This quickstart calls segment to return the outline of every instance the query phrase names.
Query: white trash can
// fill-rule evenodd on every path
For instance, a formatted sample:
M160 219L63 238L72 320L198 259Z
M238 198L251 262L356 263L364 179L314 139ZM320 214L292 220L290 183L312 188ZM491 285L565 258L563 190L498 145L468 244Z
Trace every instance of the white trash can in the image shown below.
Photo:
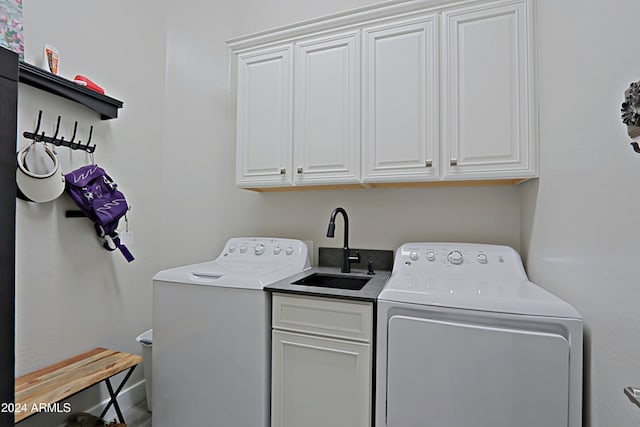
M148 410L152 411L152 398L151 394L152 390L152 329L151 329L139 335L136 340L142 346L143 368L144 372L146 393L147 405Z

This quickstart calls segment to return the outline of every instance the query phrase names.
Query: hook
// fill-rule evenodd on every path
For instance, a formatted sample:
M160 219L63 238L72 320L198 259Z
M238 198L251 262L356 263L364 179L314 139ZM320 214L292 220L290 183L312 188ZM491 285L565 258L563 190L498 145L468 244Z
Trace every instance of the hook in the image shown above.
M42 110L39 110L36 128L34 132L34 135L39 139L35 139L36 143L37 142L40 140L40 136L38 134L40 128L42 115ZM44 131L42 134L42 137L44 137Z
M77 129L78 122L76 121L75 120L73 132L70 142L68 140L69 146L72 150L76 150L80 147L80 143L76 143L74 142L75 140Z
M24 131L23 136L26 138L31 139L35 142L40 142L44 141L46 143L47 141L44 130L40 135L39 130L40 130L42 114L42 110L39 110L37 122L36 127L33 133Z
M90 143L92 138L93 126L90 126L90 130L88 139L84 148L83 149L88 152L92 154L96 147L97 146L90 146Z
M73 143L75 140L77 128L78 123L79 122L75 121L74 126L72 137L69 143Z
M61 117L62 116L58 115L55 132L52 138L54 140L56 139L59 131Z
M55 132L53 136L54 137L50 137L46 138L45 137L44 131L42 134L42 138L45 142L46 143L52 143L57 146L61 146L61 141L57 139L57 136L59 132L60 122L61 116L58 116L56 126Z

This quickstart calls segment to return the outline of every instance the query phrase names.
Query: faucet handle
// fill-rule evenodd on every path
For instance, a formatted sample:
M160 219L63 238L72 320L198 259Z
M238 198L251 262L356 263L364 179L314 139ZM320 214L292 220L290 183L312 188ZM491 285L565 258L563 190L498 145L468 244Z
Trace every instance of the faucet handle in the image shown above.
M371 260L369 260L367 266L368 272L367 270L367 275L375 275L373 264L373 261Z

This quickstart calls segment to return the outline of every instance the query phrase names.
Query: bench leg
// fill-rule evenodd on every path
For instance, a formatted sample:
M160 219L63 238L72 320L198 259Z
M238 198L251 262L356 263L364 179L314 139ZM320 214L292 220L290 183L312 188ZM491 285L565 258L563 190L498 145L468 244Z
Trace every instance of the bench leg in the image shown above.
M117 401L117 397L133 372L136 366L132 366L129 370L120 384L114 393L110 380L107 377L105 380L108 391L110 396L110 400L105 408L101 413L100 418L103 418L111 406L113 405L119 419L119 422L124 424L125 421Z

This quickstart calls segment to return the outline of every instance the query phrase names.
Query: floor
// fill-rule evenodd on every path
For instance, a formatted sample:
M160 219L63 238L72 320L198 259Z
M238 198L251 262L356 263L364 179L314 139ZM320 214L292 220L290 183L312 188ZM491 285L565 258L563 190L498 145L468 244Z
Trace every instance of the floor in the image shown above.
M146 401L145 399L123 413L124 418L127 422L127 427L152 427L152 422L151 413L147 410Z

